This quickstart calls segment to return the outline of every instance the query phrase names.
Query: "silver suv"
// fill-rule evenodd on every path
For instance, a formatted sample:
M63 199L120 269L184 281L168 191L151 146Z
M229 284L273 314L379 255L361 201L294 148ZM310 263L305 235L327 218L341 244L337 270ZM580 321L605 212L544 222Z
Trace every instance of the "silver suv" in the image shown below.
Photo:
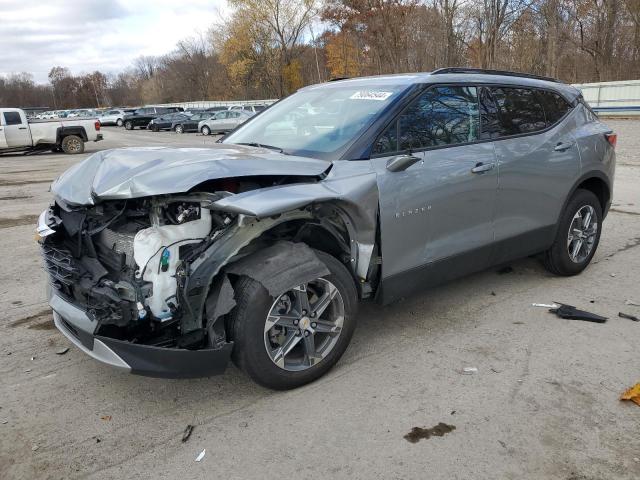
M97 152L59 177L52 186L56 202L40 216L38 231L52 287L49 300L57 327L80 349L104 363L138 374L166 377L193 377L222 373L231 358L258 383L277 389L292 388L314 380L329 370L344 353L355 329L357 302L368 299L385 304L421 289L532 254L539 254L548 270L559 275L577 275L588 265L596 250L612 194L616 135L597 119L575 88L550 79L504 72L444 68L435 72L350 79L306 87L252 118L212 148L129 148Z

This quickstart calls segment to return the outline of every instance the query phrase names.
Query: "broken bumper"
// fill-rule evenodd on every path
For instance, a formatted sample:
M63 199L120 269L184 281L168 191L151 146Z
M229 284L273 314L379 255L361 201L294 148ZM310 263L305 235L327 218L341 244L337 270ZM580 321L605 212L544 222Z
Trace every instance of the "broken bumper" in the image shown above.
M94 334L97 328L97 322L85 311L69 302L53 291L50 296L49 303L53 311L55 325L74 345L88 355L101 362L121 370L140 375L164 378L196 378L216 375L224 373L234 344L228 343L217 349L188 350L184 349L159 347L128 342Z

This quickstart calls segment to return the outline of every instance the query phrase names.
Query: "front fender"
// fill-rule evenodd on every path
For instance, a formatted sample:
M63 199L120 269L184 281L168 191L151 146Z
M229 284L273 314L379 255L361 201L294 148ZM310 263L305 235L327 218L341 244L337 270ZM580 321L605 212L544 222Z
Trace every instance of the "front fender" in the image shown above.
M201 327L205 304L213 279L228 262L237 255L240 250L265 232L281 223L293 220L312 218L312 214L307 210L297 210L280 215L276 217L263 219L241 215L235 225L230 228L191 264L189 274L186 279L183 289L184 298L189 306L182 318L182 328L185 333Z

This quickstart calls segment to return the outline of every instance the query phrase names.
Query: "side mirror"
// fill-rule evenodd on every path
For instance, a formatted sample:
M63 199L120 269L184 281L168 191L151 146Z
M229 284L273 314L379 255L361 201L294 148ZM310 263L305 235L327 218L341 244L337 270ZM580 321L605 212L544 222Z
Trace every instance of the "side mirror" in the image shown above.
M386 165L387 170L391 172L397 172L405 170L420 160L420 158L409 154L395 156L389 159Z

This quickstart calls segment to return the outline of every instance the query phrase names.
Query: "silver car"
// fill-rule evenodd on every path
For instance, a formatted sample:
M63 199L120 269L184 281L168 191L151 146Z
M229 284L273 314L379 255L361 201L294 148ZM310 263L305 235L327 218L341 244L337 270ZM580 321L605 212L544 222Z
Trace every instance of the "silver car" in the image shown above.
M227 133L246 121L253 116L253 113L240 110L228 111L220 111L216 113L209 118L205 120L200 121L198 125L198 131L205 135L209 135L213 133Z
M52 287L49 299L57 328L82 350L98 360L131 373L164 377L196 377L222 373L230 359L262 385L277 389L293 388L315 380L329 370L345 352L355 328L358 302L367 300L385 304L461 276L535 254L556 275L576 275L586 268L594 255L611 201L614 174L616 134L598 120L577 89L551 79L504 72L443 68L434 72L350 79L306 87L244 123L212 148L130 148L98 152L66 172L51 186L56 202L39 217L38 232Z

